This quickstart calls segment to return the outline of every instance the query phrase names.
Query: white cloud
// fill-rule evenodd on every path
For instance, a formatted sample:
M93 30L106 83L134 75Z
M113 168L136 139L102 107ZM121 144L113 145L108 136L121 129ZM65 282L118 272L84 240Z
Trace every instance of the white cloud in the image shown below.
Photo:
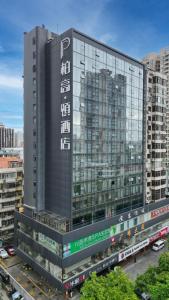
M106 44L113 43L111 42L116 42L117 38L117 34L114 34L106 33L102 35L99 37L99 39L100 41Z
M23 87L23 80L17 76L6 75L0 74L0 87L15 89L22 89Z

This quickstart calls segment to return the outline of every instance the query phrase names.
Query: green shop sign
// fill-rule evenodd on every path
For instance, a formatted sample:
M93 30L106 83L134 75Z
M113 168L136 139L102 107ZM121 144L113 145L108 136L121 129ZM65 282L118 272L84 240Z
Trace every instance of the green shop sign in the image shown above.
M56 253L56 247L57 243L53 240L41 233L39 233L38 236L38 241L40 244L48 249L49 249L53 252Z
M64 245L64 257L66 257L77 252L89 247L107 239L108 239L115 235L116 231L116 226L111 226L111 227L99 232L93 234L79 240L74 241L69 243L66 245Z

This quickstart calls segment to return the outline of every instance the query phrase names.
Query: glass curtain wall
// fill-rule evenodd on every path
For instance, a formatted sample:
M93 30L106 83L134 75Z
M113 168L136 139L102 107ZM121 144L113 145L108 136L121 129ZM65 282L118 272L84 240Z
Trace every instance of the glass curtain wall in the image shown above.
M73 212L74 228L81 226L107 218L119 213L133 209L142 205L143 201L143 193L142 189L143 181L143 86L143 68L135 65L117 57L92 46L84 42L74 38L73 45L73 156L73 208Z

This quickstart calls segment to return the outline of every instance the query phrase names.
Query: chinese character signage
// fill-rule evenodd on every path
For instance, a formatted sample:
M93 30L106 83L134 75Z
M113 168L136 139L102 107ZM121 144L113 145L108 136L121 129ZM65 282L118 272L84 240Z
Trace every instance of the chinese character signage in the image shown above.
M145 247L149 245L149 239L147 239L143 241L135 245L134 245L131 247L120 253L119 254L119 262L123 260L131 255L132 255Z
M64 257L66 257L77 252L89 247L107 239L111 238L115 235L116 231L116 226L111 226L111 227L99 232L93 234L84 238L82 238L79 240L74 241L69 243L66 245L64 245L63 253Z
M162 207L158 209L152 211L151 214L151 218L155 218L159 216L169 212L169 205Z
M61 63L60 72L61 80L60 84L61 104L60 110L61 112L61 118L60 131L61 135L60 146L61 151L65 150L69 151L71 148L70 142L71 124L70 118L71 112L71 104L70 106L71 96L70 92L71 90L71 81L70 77L71 67L71 62L66 58L65 57L66 52L70 45L70 38L66 37L61 42Z
M38 242L45 247L49 249L55 253L56 253L57 243L53 240L46 236L41 233L39 233L38 236Z

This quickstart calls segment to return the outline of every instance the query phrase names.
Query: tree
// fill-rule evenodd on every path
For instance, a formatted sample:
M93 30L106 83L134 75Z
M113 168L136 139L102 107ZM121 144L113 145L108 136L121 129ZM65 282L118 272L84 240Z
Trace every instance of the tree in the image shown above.
M167 300L169 296L169 281L165 283L163 283L157 282L156 285L150 285L148 286L149 294L151 295L151 299L154 300ZM168 278L169 280L169 277Z
M169 272L169 252L164 252L166 253L162 253L160 256L159 261L159 267L161 271L165 271Z
M127 276L123 270L119 267L116 267L116 269L105 276L97 276L96 273L92 273L91 277L85 282L81 290L81 296L80 300L117 300L121 299L126 300L136 300L138 299L135 293L134 292L134 286L132 282Z
M104 284L105 286L105 281L103 276L98 277L95 272L93 272L90 278L91 279L86 280L81 290L82 295L80 299L81 300L105 300L105 296L104 295L105 289Z
M148 289L147 290L147 285L152 285L156 284L157 279L157 275L159 271L158 268L159 267L150 266L145 273L138 276L137 277L137 278L135 282L136 288L140 288L139 289L146 292Z
M135 282L136 286L136 288L140 288L140 290L146 292L150 295L152 300L168 300L169 298L169 251L165 253L161 254L159 259L159 263L158 267L149 267L147 271L143 274L138 276Z

